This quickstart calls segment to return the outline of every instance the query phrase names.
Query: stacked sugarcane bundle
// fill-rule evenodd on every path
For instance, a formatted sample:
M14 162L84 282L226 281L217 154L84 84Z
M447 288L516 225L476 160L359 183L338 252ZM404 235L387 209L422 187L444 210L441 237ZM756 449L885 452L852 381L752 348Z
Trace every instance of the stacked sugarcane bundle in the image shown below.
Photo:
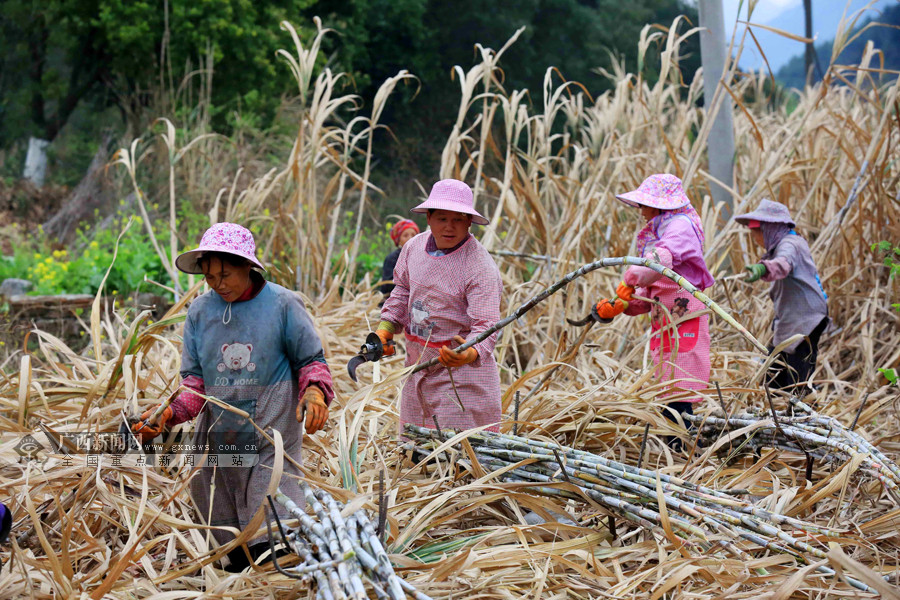
M386 552L365 510L361 508L346 517L342 513L345 507L324 490L311 488L308 484L301 483L307 506L311 513L307 513L279 489L275 498L298 523L297 529L286 529L279 523L282 540L301 560L300 566L278 569L286 575L316 583L316 600L365 599L369 597L366 590L366 582L379 599L401 600L411 596L417 600L431 600L428 596L419 592L411 585L396 575Z
M869 472L897 497L900 490L900 467L861 435L846 427L836 419L822 415L801 404L807 410L787 412L780 411L770 412L748 412L727 416L720 412L709 415L681 415L698 429L698 444L702 446L712 445L726 432L747 428L745 434L734 441L735 445L743 445L748 449L773 448L806 454L815 459L831 462L844 462L859 456L860 467Z
M727 493L672 476L610 460L588 452L548 442L485 431L469 433L465 436L482 468L494 471L505 470L499 477L502 481L535 484L530 489L543 495L583 501L587 498L605 507L610 513L637 525L661 533L686 548L694 548L706 556L727 553L741 560L749 560L752 551L775 552L791 555L802 565L826 558L827 545L824 550L808 542L836 540L848 536L847 532L814 524L757 507L739 498L747 492L738 489ZM430 429L406 423L403 430L417 451L424 452L456 436L456 432ZM861 590L872 591L865 583L847 578L851 585ZM815 570L834 576L834 570L819 565ZM469 454L460 450L456 460L464 464ZM660 501L666 509L661 512Z

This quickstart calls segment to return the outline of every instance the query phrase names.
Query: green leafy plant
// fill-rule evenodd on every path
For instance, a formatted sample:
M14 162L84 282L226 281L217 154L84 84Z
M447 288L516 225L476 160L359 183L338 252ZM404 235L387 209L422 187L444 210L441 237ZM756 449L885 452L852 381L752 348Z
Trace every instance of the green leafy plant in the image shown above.
M897 385L900 380L900 376L897 372L897 369L889 368L878 368L877 370L887 379L890 385Z
M871 250L884 255L883 264L890 269L889 279L895 279L900 273L900 248L888 241L882 241L871 245ZM878 368L877 370L887 379L890 385L897 385L900 380L900 375L896 368ZM896 303L892 303L891 307L900 312L900 302Z
M896 246L887 241L882 241L871 245L872 252L878 252L884 255L883 264L890 268L890 272L889 278L893 279L897 278L900 273L900 246ZM890 304L895 310L900 311L900 303Z
M395 246L389 235L390 229L395 221L385 222L384 227L363 228L360 238L360 247L357 259L356 283L361 282L368 273L373 283L380 280L382 273L381 269L385 258L394 250ZM355 230L355 213L347 210L344 214L340 228L340 235L337 247L349 247L353 242ZM342 258L341 254L332 257L332 266L336 266Z
M89 233L79 228L75 243L64 249L50 247L43 235L32 236L28 242L16 245L12 254L0 257L0 280L13 277L26 279L34 283L29 295L82 294L95 294L107 269L112 262L116 239L124 224L124 218L120 218L109 227ZM115 262L106 283L106 291L115 295L152 290L148 281L165 282L165 272L142 224L141 217L135 216L135 223L121 240ZM198 238L199 223L190 223L189 239Z

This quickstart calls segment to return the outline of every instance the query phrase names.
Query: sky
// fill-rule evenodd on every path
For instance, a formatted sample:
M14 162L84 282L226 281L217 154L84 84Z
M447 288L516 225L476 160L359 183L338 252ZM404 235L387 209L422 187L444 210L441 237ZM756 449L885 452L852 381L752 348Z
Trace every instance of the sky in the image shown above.
M813 29L817 43L833 38L846 7L848 15L869 5L870 9L857 22L863 21L868 14L877 18L877 11L900 0L812 0L813 14ZM802 0L759 0L754 9L751 22L770 26L803 36L804 32L804 13ZM803 52L803 44L759 28L752 29L774 73L792 57ZM724 12L726 32L730 33L735 30L736 19L746 20L749 2L745 0L738 16L739 0L721 0ZM764 67L762 56L749 36L740 60L740 67L758 69ZM744 25L737 24L739 42Z

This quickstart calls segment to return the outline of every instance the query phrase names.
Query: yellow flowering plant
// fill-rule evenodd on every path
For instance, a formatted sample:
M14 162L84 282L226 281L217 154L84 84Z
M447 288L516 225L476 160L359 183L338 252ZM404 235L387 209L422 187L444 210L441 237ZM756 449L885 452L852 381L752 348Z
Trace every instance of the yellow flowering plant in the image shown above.
M32 236L29 242L15 246L12 255L0 256L0 280L13 277L30 280L34 286L28 293L32 295L73 294L92 294L96 292L108 267L112 261L116 238L121 227L115 225L95 232L91 239L80 227L76 233L76 241L67 248L52 248L43 236ZM151 289L145 280L164 281L165 277L161 262L149 241L144 229L140 227L132 227L121 240L116 261L110 273L106 286L107 292L125 295L135 291Z

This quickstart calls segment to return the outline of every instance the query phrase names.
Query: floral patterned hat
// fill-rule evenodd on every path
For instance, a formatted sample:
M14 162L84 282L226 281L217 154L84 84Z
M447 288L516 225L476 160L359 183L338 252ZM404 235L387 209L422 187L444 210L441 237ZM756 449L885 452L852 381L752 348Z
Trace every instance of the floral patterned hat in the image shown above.
M635 207L642 205L663 210L673 210L690 204L689 198L685 195L681 180L676 176L669 174L654 174L644 180L637 190L617 195L616 198L629 205Z
M453 179L443 179L434 184L427 200L410 210L414 213L427 213L428 209L439 210L446 210L471 215L473 224L488 225L490 221L475 210L472 190L466 183Z
M265 269L256 257L256 247L252 233L242 226L232 223L218 223L209 228L202 237L199 247L181 254L177 257L175 263L177 268L183 272L191 274L203 274L198 261L206 252L221 252L231 254L248 260L255 266L265 271Z
M784 204L763 198L755 211L735 216L734 220L743 225L750 226L750 221L757 221L761 223L768 223L785 224L791 227L796 227L795 223L792 218L788 209Z

